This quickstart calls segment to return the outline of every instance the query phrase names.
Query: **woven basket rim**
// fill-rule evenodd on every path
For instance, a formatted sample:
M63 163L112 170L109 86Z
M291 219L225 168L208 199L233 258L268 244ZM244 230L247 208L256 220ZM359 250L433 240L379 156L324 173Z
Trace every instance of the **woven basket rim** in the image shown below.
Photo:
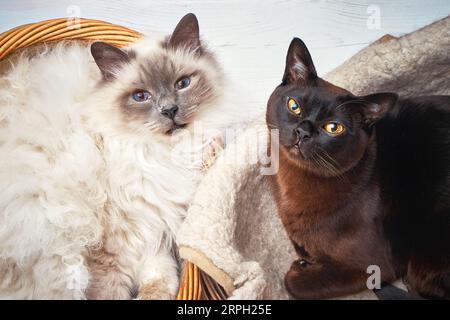
M66 17L46 20L24 24L10 29L0 34L0 60L16 50L36 44L53 41L70 40L103 41L121 47L128 45L136 41L143 36L141 33L127 27L96 19L76 17Z

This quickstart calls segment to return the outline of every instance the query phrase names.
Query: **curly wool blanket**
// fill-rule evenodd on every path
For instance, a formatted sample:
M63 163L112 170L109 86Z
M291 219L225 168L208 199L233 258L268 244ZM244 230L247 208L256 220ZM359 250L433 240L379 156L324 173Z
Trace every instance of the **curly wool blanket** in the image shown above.
M266 146L268 134L265 127L263 114L259 120L244 131L231 143L227 143L226 148L209 171L199 187L187 217L178 235L179 251L181 258L191 261L202 269L223 286L231 299L290 299L283 283L285 273L296 256L279 218L268 180L268 174L274 173L267 166ZM325 76L325 79L356 94L366 94L379 91L393 91L405 96L415 95L450 94L450 16L414 32L398 38L387 35L361 51L342 65ZM376 299L372 291L367 290L358 294L342 298L349 299Z

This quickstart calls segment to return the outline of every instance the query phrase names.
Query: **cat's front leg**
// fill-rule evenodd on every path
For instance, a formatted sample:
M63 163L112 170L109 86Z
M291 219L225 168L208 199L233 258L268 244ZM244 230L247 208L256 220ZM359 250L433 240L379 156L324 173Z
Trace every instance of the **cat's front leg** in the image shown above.
M151 300L167 300L175 298L178 288L179 282L178 265L170 250L163 250L155 256L148 256L142 267L138 281L139 283L139 288L138 299Z
M285 286L289 293L296 299L327 299L346 295L359 292L366 288L366 283L368 275L363 269L359 270L336 262L316 263L312 264L302 259L293 262L290 269L285 276Z
M406 277L409 290L423 297L431 299L450 299L450 267L444 263L441 263L423 258L419 260L417 257L408 262L408 268Z

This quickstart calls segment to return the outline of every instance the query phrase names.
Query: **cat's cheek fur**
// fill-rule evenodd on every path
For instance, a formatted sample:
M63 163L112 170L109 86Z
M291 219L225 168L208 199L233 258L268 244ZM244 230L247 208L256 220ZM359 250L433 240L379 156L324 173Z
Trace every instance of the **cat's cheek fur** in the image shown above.
M334 159L338 168L340 173L342 174L350 170L356 166L361 160L364 156L366 152L367 148L373 147L371 145L375 143L371 138L364 133L360 132L356 136L346 137L342 144L338 144L328 153L334 155ZM347 143L347 140L354 140L351 144ZM348 157L350 153L352 156ZM338 149L342 148L342 150Z

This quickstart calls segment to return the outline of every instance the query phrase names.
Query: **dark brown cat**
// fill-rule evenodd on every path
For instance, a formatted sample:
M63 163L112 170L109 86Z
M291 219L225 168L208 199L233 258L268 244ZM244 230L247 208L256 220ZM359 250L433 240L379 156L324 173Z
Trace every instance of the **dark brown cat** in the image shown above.
M266 117L268 128L279 130L280 166L273 184L280 216L299 257L292 265L285 278L285 285L293 297L301 299L330 298L358 292L367 287L367 267L375 265L381 269L381 281L389 282L405 275L411 291L429 298L450 298L450 96L425 97L403 100L393 93L380 93L359 97L318 77L308 50L300 39L295 38L289 48L283 80L270 97Z

